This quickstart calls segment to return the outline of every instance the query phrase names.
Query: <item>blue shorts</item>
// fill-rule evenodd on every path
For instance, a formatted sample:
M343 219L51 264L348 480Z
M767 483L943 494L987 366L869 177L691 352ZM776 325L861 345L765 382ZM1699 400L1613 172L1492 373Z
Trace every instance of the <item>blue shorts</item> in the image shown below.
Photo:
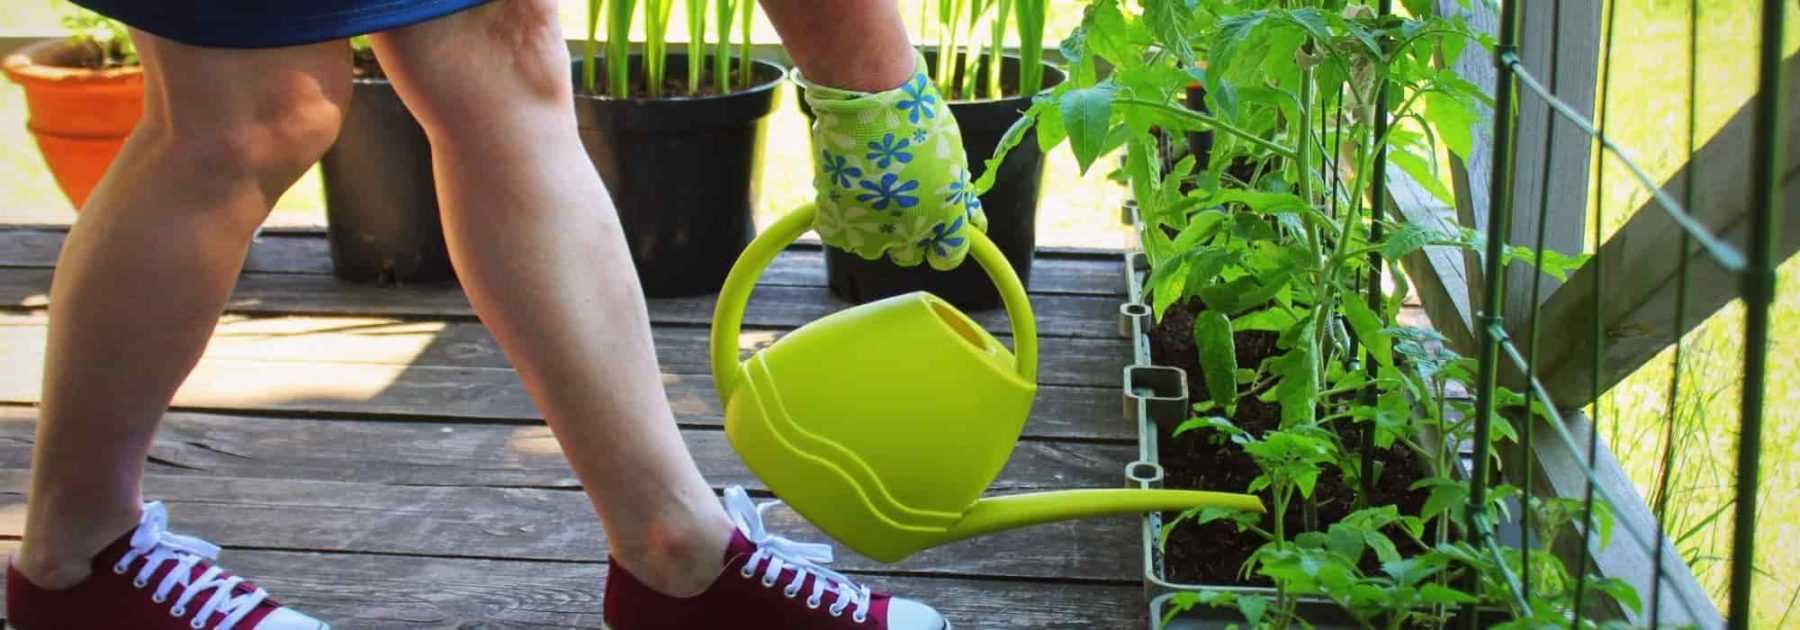
M148 33L187 44L208 47L239 48L268 48L306 44L339 39L416 24L485 3L489 0L72 0L76 3Z

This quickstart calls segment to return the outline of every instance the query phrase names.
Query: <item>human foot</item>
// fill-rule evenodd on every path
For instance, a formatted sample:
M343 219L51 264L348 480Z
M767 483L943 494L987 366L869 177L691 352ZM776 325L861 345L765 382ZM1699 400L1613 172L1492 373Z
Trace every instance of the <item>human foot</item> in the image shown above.
M875 592L822 565L831 561L832 551L830 545L801 543L767 533L760 512L777 502L755 505L741 487L733 486L725 492L725 506L737 527L724 554L724 569L708 589L690 598L663 595L642 583L616 561L611 563L604 604L604 622L609 630L653 630L697 628L764 627L797 630L949 630L950 624L939 613L922 603Z
M9 563L6 589L7 629L16 630L328 630L328 625L275 602L264 590L212 564L220 549L202 540L166 532L167 511L160 503L145 503L138 526L109 545L93 559L88 578L66 589L40 589Z

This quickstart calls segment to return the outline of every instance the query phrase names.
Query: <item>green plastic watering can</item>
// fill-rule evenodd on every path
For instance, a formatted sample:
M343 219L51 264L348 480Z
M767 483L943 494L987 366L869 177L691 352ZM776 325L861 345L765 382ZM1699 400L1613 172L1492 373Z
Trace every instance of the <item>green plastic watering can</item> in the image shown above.
M815 210L810 204L784 217L755 239L733 266L719 296L711 334L712 372L724 406L725 428L731 444L751 470L794 510L847 547L878 561L893 562L930 547L996 531L1061 520L1115 514L1216 507L1262 512L1262 503L1252 495L1164 489L1084 489L981 497L1006 463L1028 417L1036 390L1037 346L1035 324L1025 290L997 247L979 231L969 230L972 256L998 285L1011 323L1015 349L1012 353L961 311L930 293L915 292L849 308L801 326L740 363L738 348L742 317L755 282L780 251L810 228Z

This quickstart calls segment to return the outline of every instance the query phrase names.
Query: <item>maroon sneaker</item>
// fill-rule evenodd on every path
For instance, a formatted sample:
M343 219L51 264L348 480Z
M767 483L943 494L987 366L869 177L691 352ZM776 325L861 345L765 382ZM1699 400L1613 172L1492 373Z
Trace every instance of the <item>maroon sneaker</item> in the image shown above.
M725 570L707 590L689 599L665 596L645 586L615 561L611 563L604 601L604 625L611 630L683 630L699 628L777 628L787 630L949 630L951 624L932 608L915 601L878 593L820 565L832 561L832 547L824 544L801 543L767 533L760 513L778 501L755 505L740 486L726 489L724 505L737 526L725 553Z
M144 504L139 525L101 551L92 562L92 572L86 580L68 589L46 590L33 585L9 563L6 588L8 630L329 630L326 624L275 602L264 590L212 564L220 548L203 540L166 532L167 512L160 502Z

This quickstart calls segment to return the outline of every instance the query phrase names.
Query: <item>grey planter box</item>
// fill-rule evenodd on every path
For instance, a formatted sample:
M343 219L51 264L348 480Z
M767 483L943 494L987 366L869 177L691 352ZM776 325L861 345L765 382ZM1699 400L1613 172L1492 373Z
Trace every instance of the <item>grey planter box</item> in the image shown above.
M1124 276L1128 298L1119 308L1119 332L1132 341L1133 363L1124 368L1122 376L1122 397L1124 417L1137 424L1139 453L1137 459L1126 467L1128 482L1143 488L1162 488L1163 470L1158 459L1158 441L1166 427L1172 427L1191 416L1185 371L1178 367L1153 365L1147 332L1152 325L1150 307L1145 303L1142 288L1149 268L1142 252L1125 253ZM1150 629L1187 630L1223 628L1234 623L1242 627L1245 621L1234 608L1196 607L1166 624L1161 623L1172 598L1178 593L1214 591L1275 597L1274 588L1180 583L1166 579L1159 542L1163 519L1160 513L1146 513L1142 518L1143 581ZM1301 599L1300 614L1319 628L1351 628L1352 621L1335 605L1325 600Z

